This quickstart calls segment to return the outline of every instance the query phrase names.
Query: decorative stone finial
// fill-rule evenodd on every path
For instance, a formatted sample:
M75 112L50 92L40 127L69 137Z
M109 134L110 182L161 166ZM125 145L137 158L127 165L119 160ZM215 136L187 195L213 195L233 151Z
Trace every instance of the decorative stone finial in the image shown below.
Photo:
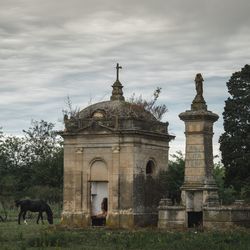
M113 90L112 91L112 95L110 99L111 100L113 101L116 100L124 101L125 99L123 95L122 87L123 89L123 87L119 80L119 70L123 68L120 65L119 67L119 63L117 63L116 70L116 80L112 86Z
M192 103L191 108L193 110L207 110L207 106L205 101L203 97L203 81L204 81L202 76L201 73L197 73L195 79L195 84L196 92L197 92L195 97Z

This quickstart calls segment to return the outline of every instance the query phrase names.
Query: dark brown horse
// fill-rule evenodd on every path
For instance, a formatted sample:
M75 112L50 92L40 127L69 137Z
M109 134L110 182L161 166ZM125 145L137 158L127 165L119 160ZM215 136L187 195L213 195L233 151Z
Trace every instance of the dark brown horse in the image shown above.
M20 224L20 220L22 215L23 217L24 223L28 224L27 223L25 219L25 218L27 211L36 212L38 212L37 224L38 224L41 217L42 222L43 224L43 217L42 213L45 212L46 212L47 216L47 221L48 219L49 224L53 224L53 214L51 209L47 203L45 201L41 200L34 200L26 199L24 200L16 200L15 203L18 208L20 205L20 211L18 217L18 224Z

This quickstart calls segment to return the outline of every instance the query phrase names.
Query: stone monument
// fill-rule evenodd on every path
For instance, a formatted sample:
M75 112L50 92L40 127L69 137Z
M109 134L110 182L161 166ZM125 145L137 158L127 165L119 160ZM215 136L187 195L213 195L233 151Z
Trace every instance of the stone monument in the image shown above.
M231 206L220 206L217 187L212 174L213 162L213 150L212 146L213 130L213 123L219 119L218 115L212 112L207 110L207 106L203 96L203 79L200 73L195 76L196 95L191 105L191 109L184 112L179 115L180 119L185 122L186 149L185 152L185 169L184 182L181 188L181 204L173 206L169 199L162 199L159 204L158 211L158 228L187 228L193 227L216 228L222 228L231 227L237 225L250 227L250 207L236 202Z
M157 192L157 177L161 171L167 171L169 143L174 137L168 133L168 124L159 121L141 105L125 101L122 89L123 87L119 79L119 71L122 67L117 64L116 69L116 80L112 86L112 93L109 100L93 104L80 111L77 116L70 117L64 116L65 130L60 133L64 140L64 187L62 225L84 227L94 225L98 221L103 199L107 200L107 215L100 223L112 228L131 228L139 226L157 225L157 208L160 198Z
M179 116L185 123L186 148L185 153L185 172L184 183L181 189L182 191L182 202L186 209L187 223L189 225L202 223L202 210L205 205L219 205L219 201L218 197L216 184L212 175L213 161L213 150L212 146L213 130L213 123L219 119L218 115L212 112L207 110L207 106L203 96L203 79L200 73L195 76L196 95L191 106L191 110L181 113Z

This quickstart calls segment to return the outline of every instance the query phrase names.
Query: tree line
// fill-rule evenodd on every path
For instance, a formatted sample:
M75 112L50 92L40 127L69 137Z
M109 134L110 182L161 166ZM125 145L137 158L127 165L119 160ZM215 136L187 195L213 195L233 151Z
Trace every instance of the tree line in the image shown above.
M50 202L57 202L62 200L63 170L63 152L62 141L57 135L54 129L54 124L43 120L39 121L32 121L28 130L23 130L23 136L13 136L5 135L1 130L0 139L0 197L2 202L26 197L35 198L42 198Z

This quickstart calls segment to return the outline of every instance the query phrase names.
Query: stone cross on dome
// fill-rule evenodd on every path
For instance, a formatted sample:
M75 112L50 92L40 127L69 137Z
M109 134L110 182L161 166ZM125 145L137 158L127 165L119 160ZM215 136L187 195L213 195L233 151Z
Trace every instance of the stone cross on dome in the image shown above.
M122 66L119 66L119 63L117 63L116 70L116 77L117 75L116 81L119 81L119 70L122 69Z
M111 101L119 100L120 101L124 101L125 99L123 95L122 87L123 89L123 87L119 80L119 70L123 68L118 64L120 63L117 63L116 68L116 80L112 86L113 90L112 89L112 94L110 98Z

